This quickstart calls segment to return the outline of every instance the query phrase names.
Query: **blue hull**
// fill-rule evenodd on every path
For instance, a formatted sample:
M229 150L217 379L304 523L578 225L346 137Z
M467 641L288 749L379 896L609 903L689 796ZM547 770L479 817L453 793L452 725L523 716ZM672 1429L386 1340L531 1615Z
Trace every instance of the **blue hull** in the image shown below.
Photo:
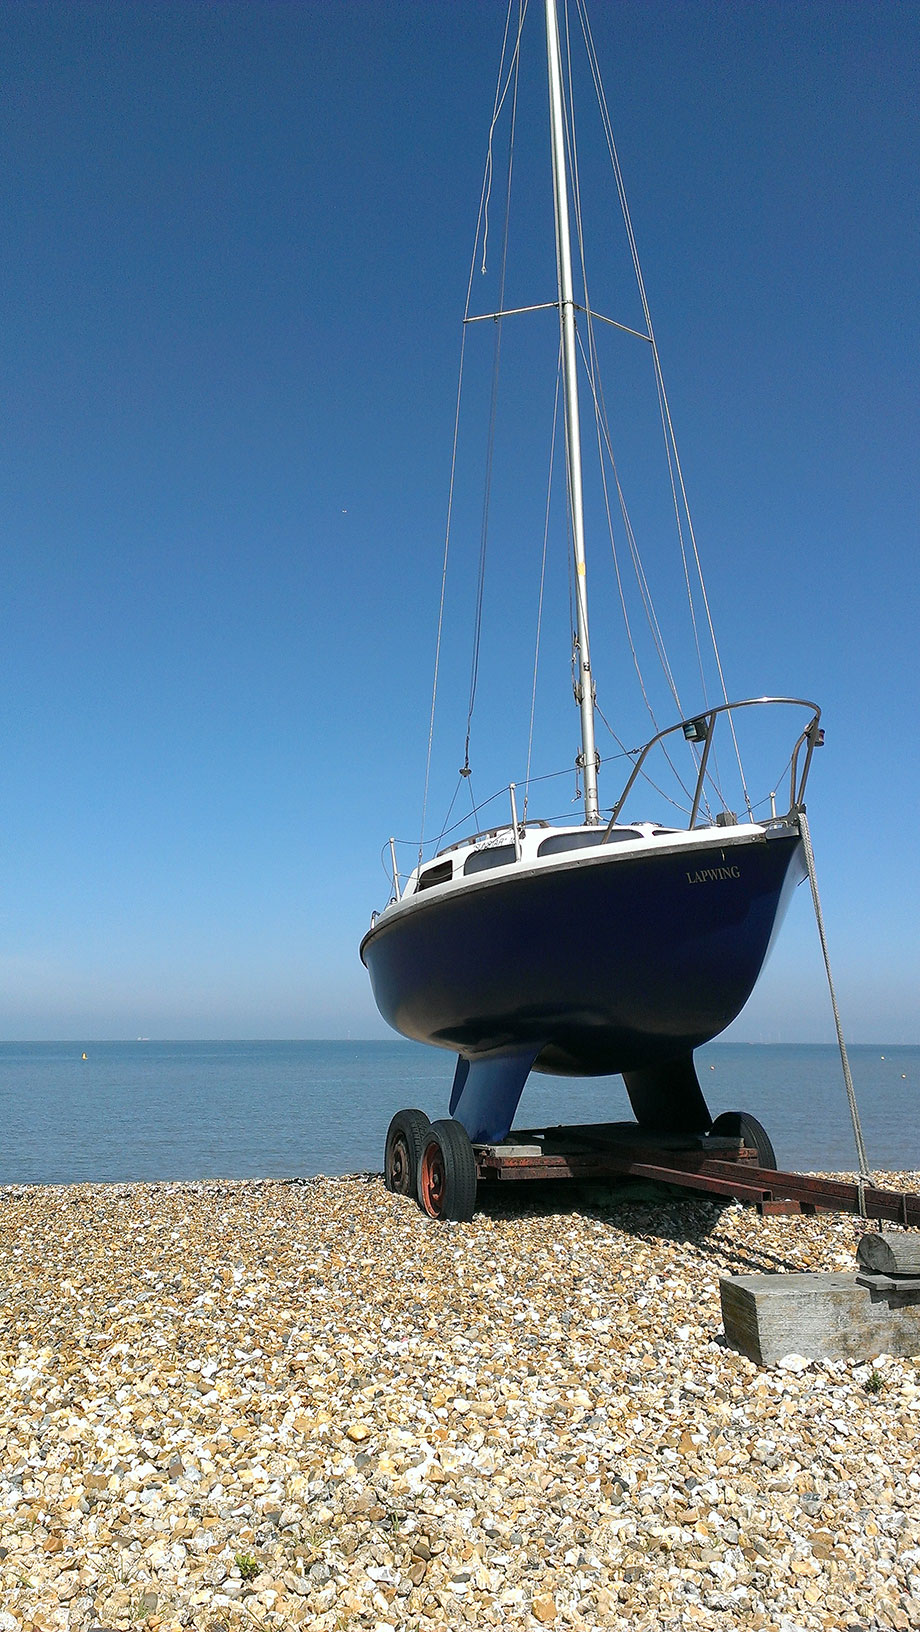
M504 1138L530 1068L565 1075L624 1074L647 1126L676 1109L676 1077L696 1048L718 1034L736 1017L752 992L791 892L804 873L799 837L783 835L726 846L714 845L676 852L599 858L490 879L415 897L373 926L361 946L380 1013L402 1035L452 1050L461 1056L451 1107L473 1137Z

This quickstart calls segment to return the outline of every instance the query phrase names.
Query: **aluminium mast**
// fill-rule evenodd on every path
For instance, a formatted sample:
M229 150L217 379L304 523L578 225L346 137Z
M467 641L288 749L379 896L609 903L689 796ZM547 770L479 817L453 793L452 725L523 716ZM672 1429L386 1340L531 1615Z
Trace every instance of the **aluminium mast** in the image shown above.
M563 91L556 0L545 0L545 5L559 308L564 384L567 474L575 569L576 641L577 674L575 692L580 711L582 750L580 758L584 776L585 824L598 824L597 756L594 725L594 685L591 668L587 601L580 424L578 396L576 330L569 220L569 203L566 171Z

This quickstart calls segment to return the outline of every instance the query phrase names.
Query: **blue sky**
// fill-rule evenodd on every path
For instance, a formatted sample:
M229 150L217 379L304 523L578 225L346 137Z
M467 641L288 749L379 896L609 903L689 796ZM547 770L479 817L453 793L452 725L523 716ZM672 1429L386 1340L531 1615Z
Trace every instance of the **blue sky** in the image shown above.
M491 3L69 4L3 8L0 518L2 522L0 1037L374 1036L382 1034L356 944L387 889L378 854L389 833L418 834L460 328L504 13ZM845 1022L852 1040L918 1041L918 340L919 8L901 3L622 4L594 8L595 33L731 694L813 695L824 707L828 744L815 765L808 808ZM479 793L522 774L521 699L528 700L533 565L499 487L495 515L509 558L490 557L483 637L514 607L514 694L484 657L484 733L474 742ZM766 975L733 1035L754 1040L823 1040L832 1029L810 904L801 890ZM513 275L522 300L552 298L545 117L536 77L521 96L534 130L518 137L523 223L542 223ZM461 755L450 698L466 701L469 620L447 642L432 808L440 819ZM596 625L594 658L602 701L634 741L644 732L619 692L625 665L616 630ZM462 550L479 549L473 481L459 492L458 627L468 611ZM560 664L559 724L548 728L546 770L566 764L577 726ZM522 490L541 509L540 466L521 445ZM598 148L585 120L581 150L588 175ZM541 63L537 6L528 24L536 74Z

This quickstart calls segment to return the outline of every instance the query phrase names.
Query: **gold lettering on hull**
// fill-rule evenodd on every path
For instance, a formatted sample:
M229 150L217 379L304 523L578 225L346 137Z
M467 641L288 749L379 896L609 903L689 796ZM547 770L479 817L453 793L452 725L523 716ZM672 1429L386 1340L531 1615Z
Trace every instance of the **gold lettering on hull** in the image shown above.
M736 879L741 877L740 869L737 865L706 868L693 872L687 872L686 876L689 884L697 884L706 883L729 879Z

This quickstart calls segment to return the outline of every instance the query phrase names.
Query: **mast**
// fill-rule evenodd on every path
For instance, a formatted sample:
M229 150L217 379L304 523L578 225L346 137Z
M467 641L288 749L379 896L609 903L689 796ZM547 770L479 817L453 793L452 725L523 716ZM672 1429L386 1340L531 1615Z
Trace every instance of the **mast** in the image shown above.
M556 0L545 0L545 8L555 217L558 290L564 385L567 473L575 568L576 638L577 679L576 696L580 711L582 747L580 760L583 771L585 822L598 824L597 757L594 728L594 686L591 669L587 603L581 450L577 371L575 307L573 287L566 166L563 91Z

